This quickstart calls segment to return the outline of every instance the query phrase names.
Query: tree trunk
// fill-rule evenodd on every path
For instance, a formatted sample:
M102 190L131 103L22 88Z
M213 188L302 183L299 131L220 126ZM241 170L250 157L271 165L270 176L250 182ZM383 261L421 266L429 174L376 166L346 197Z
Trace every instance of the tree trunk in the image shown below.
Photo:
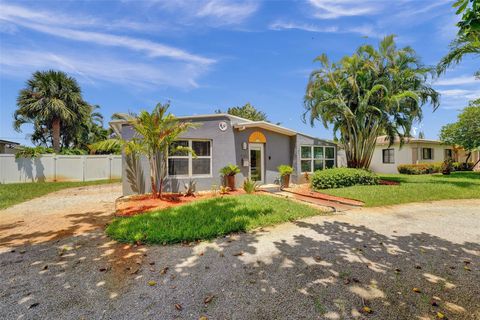
M473 164L472 170L474 170L474 169L480 162L480 157L474 165Z
M470 158L472 153L470 152L469 152L465 160L465 166L467 169L468 165L468 161Z
M56 118L53 121L52 125L53 137L52 135L53 148L56 153L59 153L60 151L60 119Z
M158 197L157 190L156 170L155 162L153 157L149 157L150 173L151 188L152 194L152 198L154 198Z

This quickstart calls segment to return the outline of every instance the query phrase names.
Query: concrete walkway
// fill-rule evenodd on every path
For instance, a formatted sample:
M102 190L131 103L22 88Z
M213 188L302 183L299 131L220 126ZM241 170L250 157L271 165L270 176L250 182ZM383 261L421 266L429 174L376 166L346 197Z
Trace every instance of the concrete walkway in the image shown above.
M434 319L439 311L450 319L480 319L480 269L480 200L460 200L394 206L386 208L369 208L350 210L341 215L320 216L259 230L253 233L236 235L198 244L165 246L134 246L116 243L105 236L101 228L49 241L39 241L0 253L0 308L3 319L201 319L302 319ZM101 203L95 212L102 213ZM6 230L2 220L0 228Z

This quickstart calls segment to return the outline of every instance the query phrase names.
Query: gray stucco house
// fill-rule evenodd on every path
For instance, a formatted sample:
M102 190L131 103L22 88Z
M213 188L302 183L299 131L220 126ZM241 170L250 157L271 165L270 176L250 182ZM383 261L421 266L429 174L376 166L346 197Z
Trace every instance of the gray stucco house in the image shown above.
M164 190L168 192L183 191L184 183L193 178L197 183L197 190L210 190L213 185L219 186L223 183L219 172L221 168L230 163L238 165L242 172L236 175L236 184L240 188L245 178L251 178L261 184L270 184L279 182L278 166L284 164L294 167L294 173L291 178L292 183L301 182L304 177L304 173L337 166L336 160L337 150L336 144L330 141L312 137L278 125L262 121L253 121L227 114L212 114L181 117L179 119L196 123L198 127L187 132L176 142L180 145L189 146L196 152L196 159L190 155L176 155L168 157L166 184ZM150 192L148 163L142 158L138 164L133 164L123 155L123 194L127 195L138 192ZM110 123L113 129L125 139L131 139L134 133L132 128L128 123L118 120ZM139 187L132 187L132 165L138 169L136 175L140 172Z

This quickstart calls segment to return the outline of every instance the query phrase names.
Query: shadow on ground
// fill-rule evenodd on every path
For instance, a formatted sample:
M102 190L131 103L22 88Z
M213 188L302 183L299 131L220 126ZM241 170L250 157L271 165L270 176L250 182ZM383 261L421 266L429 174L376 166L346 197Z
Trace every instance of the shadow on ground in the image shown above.
M261 229L255 233L237 235L199 244L164 246L136 246L120 244L110 240L100 231L39 244L28 245L0 255L1 280L0 305L4 319L33 318L191 319L199 319L202 315L212 319L435 319L438 311L450 319L479 319L480 273L480 244L467 242L459 244L425 233L389 237L362 226L321 218L281 225L267 232ZM361 312L366 305L373 311L369 314Z

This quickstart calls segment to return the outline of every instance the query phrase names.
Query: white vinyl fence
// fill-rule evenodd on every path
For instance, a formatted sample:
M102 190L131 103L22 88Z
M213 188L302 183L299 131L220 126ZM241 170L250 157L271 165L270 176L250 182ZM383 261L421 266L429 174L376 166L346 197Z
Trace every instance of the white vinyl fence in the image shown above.
M122 174L122 159L121 155L43 155L37 158L21 158L15 159L15 155L5 154L0 154L0 183L39 182L62 181L86 181L110 179L120 179Z

